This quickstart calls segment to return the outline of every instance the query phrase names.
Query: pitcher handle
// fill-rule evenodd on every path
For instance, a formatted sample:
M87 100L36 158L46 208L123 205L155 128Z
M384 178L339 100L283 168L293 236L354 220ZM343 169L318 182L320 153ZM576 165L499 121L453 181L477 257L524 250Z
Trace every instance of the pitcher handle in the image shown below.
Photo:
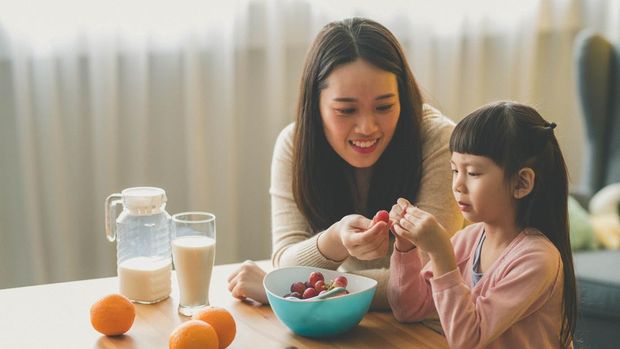
M105 233L107 238L110 242L114 242L116 238L116 225L115 223L117 215L116 212L116 206L122 203L122 194L116 193L108 196L105 201Z

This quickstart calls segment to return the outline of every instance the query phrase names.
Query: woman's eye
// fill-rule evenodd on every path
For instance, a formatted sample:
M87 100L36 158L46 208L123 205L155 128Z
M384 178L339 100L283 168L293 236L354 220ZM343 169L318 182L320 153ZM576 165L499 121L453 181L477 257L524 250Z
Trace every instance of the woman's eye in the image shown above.
M382 105L377 107L377 110L380 111L387 111L391 110L394 105L395 104L390 104L388 105Z
M336 109L337 112L341 114L352 114L356 111L355 110L354 108L344 108L340 109Z
M479 176L479 173L472 172L468 172L469 177L470 176L474 176L473 177Z
M451 169L452 173L454 174L458 174L458 170L456 169Z

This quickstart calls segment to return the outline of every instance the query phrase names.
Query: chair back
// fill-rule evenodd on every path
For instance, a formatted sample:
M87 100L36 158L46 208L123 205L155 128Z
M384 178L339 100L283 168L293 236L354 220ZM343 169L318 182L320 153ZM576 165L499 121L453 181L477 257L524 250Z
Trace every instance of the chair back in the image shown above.
M578 94L586 136L585 164L581 188L589 198L608 184L620 182L620 54L618 47L601 35L592 32L584 29L576 38L574 55L575 59L577 87Z

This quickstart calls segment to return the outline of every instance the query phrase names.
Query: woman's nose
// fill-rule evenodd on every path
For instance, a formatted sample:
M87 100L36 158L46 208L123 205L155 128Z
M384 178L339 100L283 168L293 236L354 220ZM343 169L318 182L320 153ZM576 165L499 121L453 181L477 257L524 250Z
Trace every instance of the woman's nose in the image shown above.
M368 112L359 115L357 123L357 132L365 135L369 135L377 131L378 127L376 118L374 114L370 112Z

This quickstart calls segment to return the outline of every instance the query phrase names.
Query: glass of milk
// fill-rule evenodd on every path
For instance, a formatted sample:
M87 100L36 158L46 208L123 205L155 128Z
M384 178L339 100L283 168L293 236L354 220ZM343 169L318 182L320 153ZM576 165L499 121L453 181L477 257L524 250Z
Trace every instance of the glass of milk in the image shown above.
M209 305L209 290L211 275L214 263L216 242L216 218L213 214L205 212L185 212L172 215L172 255L178 283L180 297L178 310L181 315L190 316L197 311Z

